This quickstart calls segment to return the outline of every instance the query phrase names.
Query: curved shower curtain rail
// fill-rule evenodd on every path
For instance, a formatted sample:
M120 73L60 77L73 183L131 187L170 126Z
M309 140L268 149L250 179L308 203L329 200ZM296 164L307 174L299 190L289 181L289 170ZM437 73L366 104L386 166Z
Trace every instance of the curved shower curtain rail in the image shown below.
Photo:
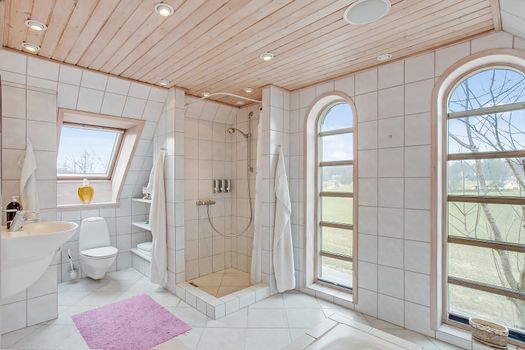
M214 96L221 95L225 95L238 98L257 103L262 103L262 101L249 98L231 93L225 92L218 92L214 93L210 93L208 96L204 96L196 100L189 102L185 104L185 107L194 103L198 102L202 100L208 99Z

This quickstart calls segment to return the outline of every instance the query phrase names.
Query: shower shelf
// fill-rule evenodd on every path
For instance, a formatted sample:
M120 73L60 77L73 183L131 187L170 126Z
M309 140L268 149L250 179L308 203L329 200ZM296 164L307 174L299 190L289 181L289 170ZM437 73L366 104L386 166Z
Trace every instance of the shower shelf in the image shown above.
M151 227L149 223L143 222L132 222L132 225L136 227L140 228L144 230L152 232L151 231Z
M132 198L133 201L138 202L150 204L152 203L152 200L145 199L141 198Z

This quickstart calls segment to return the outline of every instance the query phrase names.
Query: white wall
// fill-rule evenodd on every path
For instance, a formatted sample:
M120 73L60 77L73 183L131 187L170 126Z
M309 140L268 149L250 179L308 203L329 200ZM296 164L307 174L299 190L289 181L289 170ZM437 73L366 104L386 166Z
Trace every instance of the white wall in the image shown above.
M113 270L131 267L130 248L146 239L146 232L132 227L131 222L145 218L147 208L141 203L132 203L131 198L140 195L152 165L152 141L155 128L163 108L167 93L166 89L136 83L83 69L76 68L6 50L0 50L0 72L2 76L2 129L10 131L2 141L2 172L3 206L8 203L12 195L18 195L20 168L19 161L23 158L27 137L31 140L37 160L37 174L42 220L65 220L79 223L82 218L93 216L102 216L106 218L110 229L112 244L120 249ZM145 127L125 181L119 204L114 207L74 210L57 210L56 156L57 152L57 111L59 107L145 120ZM66 249L71 249L74 261L78 266L78 232L64 247L55 264L50 267L45 276L38 284L10 299L2 301L2 317L19 321L4 323L3 331L15 329L15 325L30 325L56 316L57 292L55 283L69 279ZM39 310L37 315L32 310Z
M303 189L303 143L305 119L312 104L322 95L331 91L342 91L353 99L357 108L358 166L359 187L358 204L358 298L356 309L370 315L431 336L437 335L431 328L431 293L430 288L431 258L431 96L436 79L450 66L457 61L474 53L493 48L512 48L525 49L525 42L506 33L500 32L387 64L292 92L290 102L290 143L291 159L290 166L292 203L295 214L292 218L295 251L302 261L304 254L305 229L302 216L304 199L296 188ZM304 288L305 260L295 266Z

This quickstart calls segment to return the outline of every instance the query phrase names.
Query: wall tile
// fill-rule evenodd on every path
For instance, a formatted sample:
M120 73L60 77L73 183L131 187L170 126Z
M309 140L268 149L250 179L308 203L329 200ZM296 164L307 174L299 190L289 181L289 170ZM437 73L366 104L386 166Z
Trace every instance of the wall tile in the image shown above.
M418 272L428 274L430 273L430 262L431 256L430 247L430 243L410 241L406 240L405 243L405 268L410 271Z
M434 86L434 79L426 80L408 84L405 87L405 114L414 114L418 113L427 112L431 110L431 97Z
M434 77L434 52L426 53L426 54L410 57L405 60L405 83L409 83L422 80L428 79Z
M379 294L378 297L378 317L396 325L403 325L404 319L404 304L403 300L398 299L390 297L385 295Z
M378 199L379 206L392 207L403 208L403 182L404 184L403 178L380 178L378 181Z
M362 122L368 121L377 120L377 115L378 111L377 104L377 92L372 92L362 95L356 96L355 101L357 112L357 121Z
M77 105L77 109L90 112L94 112L96 113L100 112L101 106L103 101L104 93L101 91L81 87L79 93L78 101Z
M378 263L381 265L394 267L399 268L403 268L403 239L398 239L386 237L378 237Z
M74 85L80 85L82 74L82 70L80 69L65 65L60 65L59 72L59 82Z
M380 119L394 117L403 115L404 111L404 86L397 86L395 87L389 88L379 91L378 98L378 115Z
M379 162L378 167L378 177L403 177L404 172L403 165L404 154L404 150L401 146L400 148L394 148L380 149L378 152L379 156L378 158ZM361 167L361 157L359 160Z
M386 295L397 298L402 299L404 298L404 271L400 269L379 265L378 270L378 292L381 294Z
M379 78L378 76L379 84L379 89L388 88L393 86L402 85L404 82L404 60L395 62L379 66L378 70Z
M379 148L395 147L399 147L403 146L404 140L404 117L397 117L393 118L379 120L378 141Z
M358 95L377 90L377 68L373 68L356 74L355 90L355 94Z

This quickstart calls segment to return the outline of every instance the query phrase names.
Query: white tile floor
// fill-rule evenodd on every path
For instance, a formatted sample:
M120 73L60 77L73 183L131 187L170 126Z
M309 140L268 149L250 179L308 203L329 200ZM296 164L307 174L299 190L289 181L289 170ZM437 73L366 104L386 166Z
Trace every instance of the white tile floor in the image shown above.
M293 292L273 296L238 311L219 320L211 320L170 293L150 283L148 279L133 269L111 273L103 281L82 280L76 283L64 283L59 285L59 317L49 322L3 335L1 349L67 349L72 350L88 348L71 319L72 315L139 294L146 293L178 317L193 327L190 332L160 346L155 349L170 350L180 349L176 344L184 343L189 349L265 350L280 349L334 312L339 312L358 321L389 332L401 337L423 345L427 350L441 350L458 349L452 346L379 320L300 293Z

